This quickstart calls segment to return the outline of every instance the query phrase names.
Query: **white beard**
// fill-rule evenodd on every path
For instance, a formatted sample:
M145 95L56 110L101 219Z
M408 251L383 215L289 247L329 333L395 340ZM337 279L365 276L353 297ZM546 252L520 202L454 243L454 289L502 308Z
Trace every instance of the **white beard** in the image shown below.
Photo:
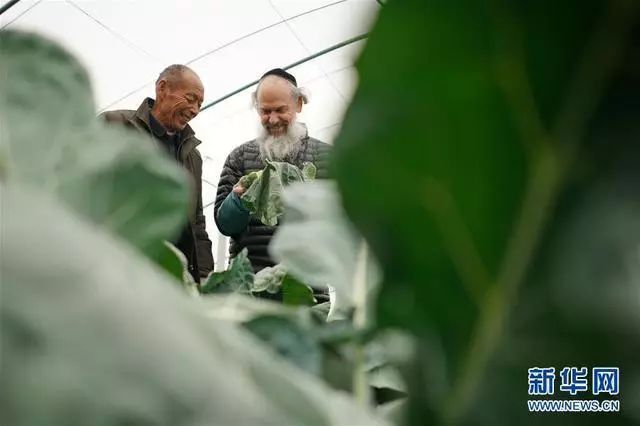
M260 155L262 160L279 161L291 161L296 158L302 144L302 139L306 136L307 132L306 126L302 123L296 122L292 122L288 127L286 133L280 136L272 136L262 127L260 136L256 140L260 148Z

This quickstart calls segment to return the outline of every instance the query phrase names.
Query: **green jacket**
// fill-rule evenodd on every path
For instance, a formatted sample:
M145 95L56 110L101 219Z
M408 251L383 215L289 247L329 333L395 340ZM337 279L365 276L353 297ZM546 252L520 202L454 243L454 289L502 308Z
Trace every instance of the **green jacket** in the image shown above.
M187 126L180 134L181 138L178 149L178 159L181 163L190 173L193 178L193 189L189 209L189 228L185 232L191 233L194 246L191 251L195 256L185 253L189 262L190 271L195 278L205 276L213 270L214 264L211 249L212 245L207 233L202 201L202 159L196 147L202 142L196 138L191 126ZM157 145L161 144L153 136L150 125L150 114L154 99L146 98L137 110L120 110L104 112L98 117L106 122L120 125L151 137Z

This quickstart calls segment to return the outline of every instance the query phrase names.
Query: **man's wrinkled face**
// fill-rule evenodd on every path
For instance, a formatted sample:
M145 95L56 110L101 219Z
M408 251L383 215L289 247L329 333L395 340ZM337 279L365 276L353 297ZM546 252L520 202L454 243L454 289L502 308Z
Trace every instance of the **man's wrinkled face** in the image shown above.
M156 86L157 96L155 108L158 110L159 114L156 118L162 123L164 127L171 131L180 131L185 128L189 121L196 117L200 111L204 97L204 89L202 83L197 75L191 72L185 71L179 78L172 82L161 80Z
M269 76L262 81L259 86L256 99L257 103L256 107L263 127L269 135L277 137L286 134L289 125L295 121L298 112L300 112L302 107L302 99L294 99L292 92L291 86L287 80L274 76Z

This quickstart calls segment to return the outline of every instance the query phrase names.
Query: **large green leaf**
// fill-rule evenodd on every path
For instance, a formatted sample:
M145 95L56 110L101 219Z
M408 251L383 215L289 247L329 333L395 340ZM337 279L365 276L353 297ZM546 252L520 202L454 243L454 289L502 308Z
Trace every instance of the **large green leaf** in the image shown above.
M274 162L268 161L260 176L255 179L247 190L242 196L241 200L245 207L263 223L267 225L274 226L278 224L278 218L284 214L284 205L282 199L283 188L291 183L312 180L315 176L315 168L312 164L306 163L304 171L292 164L285 162Z
M90 91L89 78L79 62L56 44L32 35L4 30L0 35L0 77L2 85L0 92L0 121L2 125L2 136L0 140L0 156L2 163L2 177L4 181L31 185L41 191L53 194L75 210L98 225L107 227L152 257L162 256L164 249L162 241L172 239L186 220L188 195L186 174L155 147L150 140L134 134L105 127L95 120L93 98Z
M245 247L239 254L232 259L228 269L221 272L212 272L202 286L200 291L204 294L213 293L227 293L231 292L247 294L251 293L254 279L254 275L251 263L248 257L248 251Z
M188 262L184 254L171 243L166 242L162 251L157 257L157 264L171 276L175 278L180 282L187 282L188 279L193 283L193 279L188 271Z
M261 339L275 350L281 355L302 369L312 374L320 376L322 363L322 354L320 344L306 329L296 322L292 321L288 318L279 316L272 315L270 316L259 316L243 324L249 331Z
M314 308L293 307L263 299L247 297L237 293L214 294L200 300L206 309L208 315L216 324L222 321L242 325L267 344L280 355L299 367L322 378L334 388L351 392L354 367L355 345L360 342L367 342L364 348L364 361L362 367L365 371L368 383L379 394L383 394L379 402L397 398L403 396L406 389L396 366L406 361L409 351L405 337L397 333L386 333L374 337L355 328L350 320L340 320L326 321L326 313L317 313Z
M188 261L185 255L176 247L172 244L165 241L163 249L154 259L156 263L160 267L177 281L187 293L195 297L199 297L200 293L198 287L198 285L194 280L188 269Z
M333 309L345 310L354 305L354 280L358 263L359 250L362 244L361 238L347 218L343 210L335 182L325 180L312 182L291 184L284 192L283 198L286 206L285 219L270 243L269 250L273 257L286 266L292 275L314 287L322 289L329 285L336 289L336 301ZM378 266L373 258L369 257L366 261L366 277L368 290L372 295L376 290L379 279Z
M637 251L640 232L638 225L638 157L640 84L635 70L638 27L638 2L596 0L555 2L408 0L387 3L358 63L360 84L335 145L335 169L346 210L382 263L385 278L378 302L378 320L382 326L400 326L420 336L419 353L410 378L409 424L416 424L588 424L630 424L640 419L640 403L636 402L638 365L631 360L640 345L638 310ZM621 390L622 413L576 417L558 415L537 416L527 413L527 367L619 366L629 379Z
M286 305L297 305L310 306L314 305L316 301L313 295L312 289L308 286L290 275L286 275L283 279L282 286L283 303Z
M314 305L316 301L311 288L305 284L288 274L287 268L280 264L271 267L267 267L257 272L251 290L253 292L267 292L273 294L282 293L282 302L286 305L298 305L309 306Z
M280 361L247 333L224 321L213 323L204 320L203 303L191 299L129 246L105 233L42 193L20 186L9 188L0 186L2 204L2 297L0 301L2 364L2 385L0 389L0 423L17 426L38 424L57 425L79 424L104 425L139 424L222 425L242 424L263 425L308 425L381 424L374 417L356 408L349 399L332 391L316 379Z

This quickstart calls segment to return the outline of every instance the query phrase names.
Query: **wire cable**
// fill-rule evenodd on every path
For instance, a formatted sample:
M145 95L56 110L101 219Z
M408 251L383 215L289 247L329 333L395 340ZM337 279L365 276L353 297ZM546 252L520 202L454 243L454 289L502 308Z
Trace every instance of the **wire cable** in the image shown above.
M332 46L315 53L315 54L308 56L285 67L283 69L287 70L289 69L307 62L325 54L329 53L340 48L351 44L367 38L369 34L365 33ZM239 88L230 93L203 106L200 111L201 112L243 91L259 83L259 79L258 79Z
M17 20L36 6L42 2L42 0L39 0L30 6L9 22L2 26L0 29L1 30L5 29L7 27ZM12 3L8 3L3 6L0 14L4 13L5 11L9 10L9 8L16 4L19 0Z
M312 9L306 11L288 18L286 20L282 20L261 28L253 32L240 37L209 51L203 53L185 63L185 65L189 65L205 57L215 53L221 50L260 33L292 20L338 4L343 3L348 0L340 0L335 2L331 3ZM154 81L150 81L139 87L129 92L106 106L99 111L100 113L105 111L121 101L143 89Z
M0 15L1 15L12 7L20 1L21 0L11 0L1 7L0 8Z

